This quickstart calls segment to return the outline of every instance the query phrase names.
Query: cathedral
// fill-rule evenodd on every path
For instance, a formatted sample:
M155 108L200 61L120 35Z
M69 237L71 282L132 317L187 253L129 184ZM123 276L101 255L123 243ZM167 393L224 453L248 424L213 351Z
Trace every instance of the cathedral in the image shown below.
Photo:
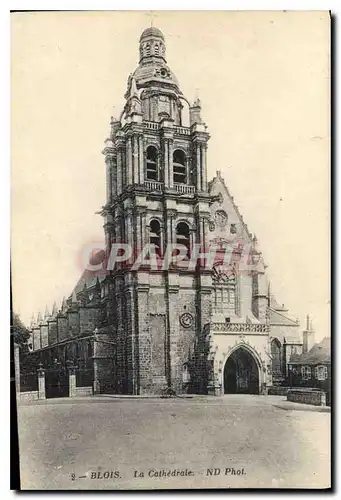
M286 308L277 302L271 291L267 270L256 237L250 233L220 172L210 181L207 176L207 154L210 135L201 113L201 103L198 98L191 104L183 94L178 81L167 62L165 37L159 29L151 26L142 32L139 42L139 65L128 78L124 107L120 116L111 120L109 137L105 141L103 152L106 172L106 199L101 211L104 223L106 263L114 246L120 242L133 250L128 260L102 272L86 270L74 289L58 310L57 306L32 321L32 353L50 374L57 365L61 371L71 363L75 367L79 392L141 395L182 394L186 393L219 395L229 393L266 394L273 385L279 385L286 379L290 357L309 350L313 341L313 329L309 320L305 331L301 333L298 321L290 317ZM186 251L181 261L175 258L169 266L153 265L145 259L138 265L133 265L141 250L147 246L155 247L157 263L162 263L167 251L181 244ZM211 266L204 265L201 256L212 248L216 249ZM190 265L194 247L201 250L195 265ZM49 391L49 377L45 380Z

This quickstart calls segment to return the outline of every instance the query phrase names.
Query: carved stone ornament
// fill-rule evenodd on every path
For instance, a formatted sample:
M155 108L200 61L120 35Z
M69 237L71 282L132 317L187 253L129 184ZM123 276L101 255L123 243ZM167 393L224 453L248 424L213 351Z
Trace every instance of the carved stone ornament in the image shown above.
M186 312L181 315L179 320L181 325L185 328L189 328L193 325L194 321L194 319L191 313L187 312Z
M209 232L210 230L211 232L215 230L215 223L213 219L211 218L209 218L208 221Z
M225 211L221 210L217 210L214 215L214 219L215 223L218 227L224 227L227 225L228 217Z

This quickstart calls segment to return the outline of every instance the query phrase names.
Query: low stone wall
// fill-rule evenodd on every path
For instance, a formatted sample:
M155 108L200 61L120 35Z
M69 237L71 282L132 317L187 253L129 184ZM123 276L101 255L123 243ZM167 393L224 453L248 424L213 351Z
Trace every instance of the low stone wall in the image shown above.
M76 396L92 396L93 394L93 389L90 385L90 387L76 387Z
M281 386L272 386L268 388L268 395L285 396L287 396L289 390L293 388Z
M287 401L313 405L318 406L326 406L326 393L320 390L316 389L289 389L287 396Z
M27 392L20 392L18 393L18 397L20 402L25 402L38 400L38 391L31 391Z

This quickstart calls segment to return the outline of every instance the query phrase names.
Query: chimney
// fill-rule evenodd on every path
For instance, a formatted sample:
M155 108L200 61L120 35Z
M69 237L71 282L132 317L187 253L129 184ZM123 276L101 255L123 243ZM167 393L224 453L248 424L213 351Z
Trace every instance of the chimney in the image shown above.
M306 330L303 331L303 347L302 351L303 353L307 353L312 348L315 343L315 332L313 329L311 320L310 319L308 314L307 317Z

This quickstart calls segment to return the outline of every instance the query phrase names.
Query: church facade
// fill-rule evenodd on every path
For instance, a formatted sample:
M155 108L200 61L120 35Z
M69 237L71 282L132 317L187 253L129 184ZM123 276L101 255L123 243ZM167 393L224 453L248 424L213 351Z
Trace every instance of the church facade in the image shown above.
M123 394L160 394L164 392L209 394L240 393L266 394L270 386L282 383L287 375L287 368L291 355L303 353L304 345L298 321L292 319L283 305L279 305L271 293L267 270L256 237L250 233L219 171L211 181L207 177L207 156L209 131L201 116L201 104L198 98L193 104L182 94L178 80L167 64L165 39L161 31L151 26L142 33L139 43L139 65L128 79L124 108L120 117L111 120L110 136L105 142L103 153L105 158L107 198L101 212L103 216L106 248L104 261L107 265L112 255L117 256L115 266L105 271L85 271L69 298L58 308L33 321L32 328L33 353L48 367L54 362L64 364L68 359L93 371L93 391ZM116 250L120 245L131 250L126 260L120 259ZM145 248L154 249L153 259L141 258Z

